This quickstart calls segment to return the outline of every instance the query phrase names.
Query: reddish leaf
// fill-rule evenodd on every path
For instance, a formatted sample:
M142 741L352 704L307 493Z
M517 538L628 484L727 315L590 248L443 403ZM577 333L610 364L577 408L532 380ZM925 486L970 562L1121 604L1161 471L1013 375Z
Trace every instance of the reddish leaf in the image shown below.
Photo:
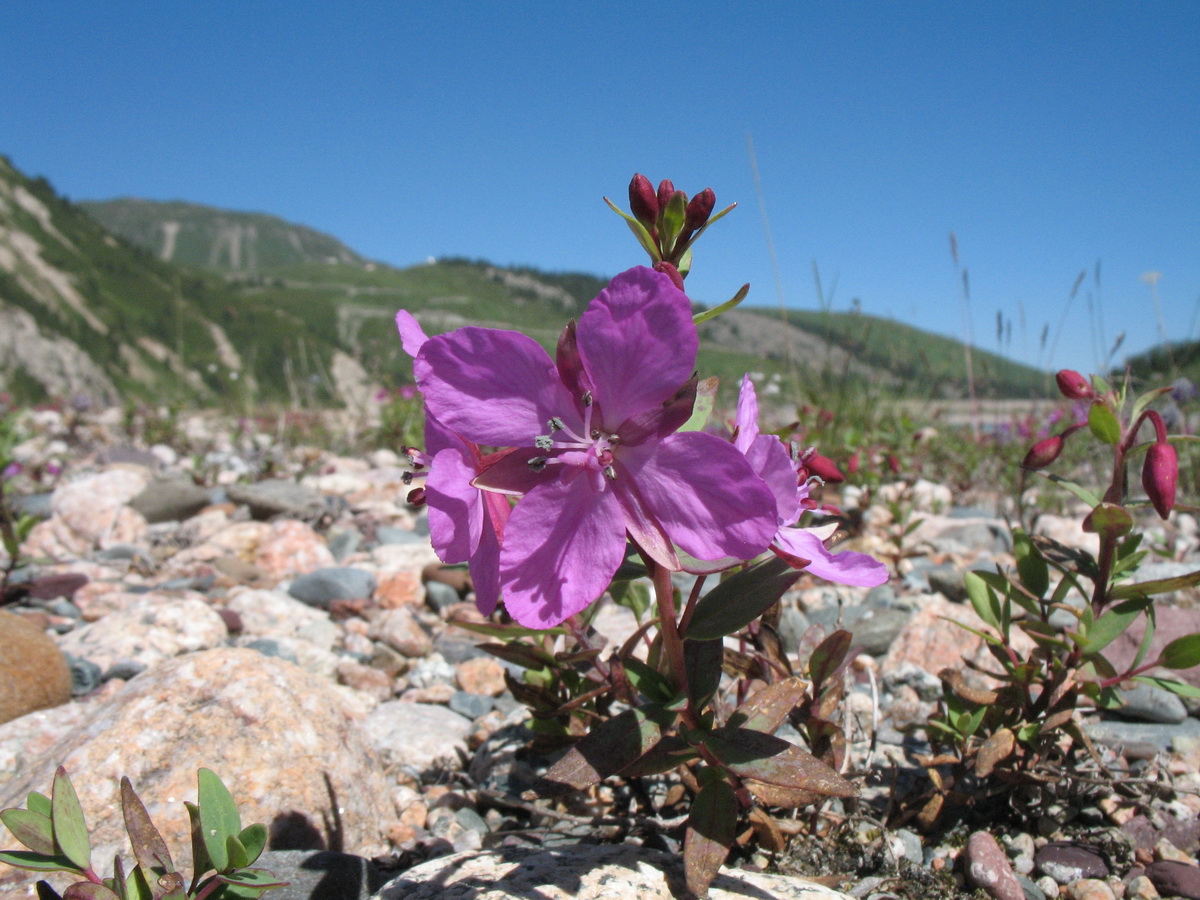
M634 763L657 745L662 738L662 725L663 711L659 709L648 712L646 707L628 710L598 725L566 752L549 770L536 788L539 793L559 792L565 789L583 790L596 784L604 778Z
M846 661L853 637L851 633L845 630L839 630L828 635L813 652L809 660L809 669L814 685L814 689L819 689L819 685L829 680Z
M792 710L804 701L807 691L806 682L798 677L792 677L772 684L755 693L730 716L728 725L772 734L785 720Z
M174 868L168 847L153 823L144 805L135 792L128 777L123 777L121 781L121 799L124 821L134 854L139 864L148 872L159 870L163 872L173 872Z
M727 856L736 834L738 804L732 787L722 780L706 783L695 798L688 818L683 855L687 888L696 896L703 897Z
M741 777L755 780L767 786L815 792L824 795L850 797L856 795L856 789L831 768L803 749L775 736L743 728L723 727L704 735L702 741L722 765Z

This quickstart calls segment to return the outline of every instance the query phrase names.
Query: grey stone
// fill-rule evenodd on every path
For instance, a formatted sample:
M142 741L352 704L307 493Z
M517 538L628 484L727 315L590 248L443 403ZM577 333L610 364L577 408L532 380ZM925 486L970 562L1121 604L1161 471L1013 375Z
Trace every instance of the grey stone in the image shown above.
M448 706L451 710L471 720L477 719L491 711L494 705L493 698L486 696L457 690L450 698Z
M209 491L185 479L157 479L152 481L136 496L131 500L129 505L138 512L151 524L172 521L183 521L196 514L211 502Z
M503 847L487 851L468 851L432 860L404 872L375 895L376 900L439 900L450 897L468 897L472 900L506 900L510 898L537 898L541 900L598 900L615 897L636 897L640 900L670 900L685 895L682 855L630 845L598 845L576 843L557 845L553 848ZM850 895L802 879L729 868L720 872L711 884L709 900L745 900L748 896L778 900L851 900Z
M120 660L108 668L104 673L103 680L107 681L115 678L119 678L127 681L146 671L147 665L131 660Z
M880 656L886 653L895 638L912 616L909 612L898 609L877 608L863 610L861 615L855 618L849 626L854 638L854 644L861 647L867 653L873 656Z
M294 598L316 608L327 609L334 601L369 598L376 588L376 578L367 571L351 567L328 567L297 577L290 585L289 594Z
M791 605L782 608L778 629L778 632L783 644L784 651L790 655L798 652L801 639L810 626L809 620L805 614Z
M362 726L363 734L380 755L385 765L395 765L423 771L439 766L459 767L460 759L467 757L466 738L474 726L472 721L442 706L398 701L386 701L375 708L364 720Z
M327 546L336 561L340 563L357 550L362 542L362 536L356 529L341 529L332 532L327 539Z
M1148 723L1116 720L1106 720L1085 724L1084 729L1093 740L1113 748L1149 745L1164 751L1170 749L1173 741L1180 737L1200 738L1200 720L1188 718L1177 724Z
M298 663L296 655L288 649L284 647L276 640L269 638L257 638L242 645L266 656L281 659L293 663Z
M425 583L426 595L426 603L434 610L440 612L453 605L459 603L461 599L458 593L452 586L440 581L430 580Z
M948 599L954 602L964 602L967 598L963 572L951 564L944 564L931 568L925 573L932 591L940 593Z
M277 516L312 521L324 514L327 508L326 498L316 491L293 482L279 479L274 479L252 484L231 484L226 489L229 499L236 503L246 505L255 519L265 520Z
M17 517L27 516L39 520L44 520L50 518L52 511L51 505L52 491L9 498L6 497L6 502Z
M1139 682L1119 692L1126 705L1114 711L1119 716L1147 722L1167 724L1179 724L1187 718L1187 711L1180 697L1162 688Z
M388 526L380 526L376 531L376 539L379 544L395 544L424 543L426 537L412 530Z
M1016 874L1017 881L1025 895L1026 900L1048 900L1046 892L1035 882L1021 873Z
M71 692L73 696L81 696L90 692L100 685L102 681L102 669L92 661L68 653L65 655L68 661L72 681Z
M384 885L391 875L371 860L350 854L328 851L292 850L268 850L261 855L254 867L268 869L278 880L288 882L287 886L270 890L271 900L365 900Z
M1084 878L1094 878L1103 879L1109 874L1109 870L1099 855L1081 846L1060 842L1052 842L1041 848L1035 856L1035 863L1038 871L1051 877L1060 884L1065 885Z

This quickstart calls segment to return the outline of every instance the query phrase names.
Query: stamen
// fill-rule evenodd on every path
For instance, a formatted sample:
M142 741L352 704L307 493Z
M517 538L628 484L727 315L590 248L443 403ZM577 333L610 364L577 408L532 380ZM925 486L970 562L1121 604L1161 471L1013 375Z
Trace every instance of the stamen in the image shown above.
M547 451L552 449L554 445L554 441L551 435L540 435L535 438L535 445L538 449Z
M527 464L532 471L536 472L540 472L544 470L548 461L546 457L535 457L528 460Z
M615 468L611 465L609 465L604 468L604 474L611 480L615 480L617 476L616 475Z
M406 485L410 485L412 483L414 475L412 472L406 472L402 474L402 483Z
M591 407L593 403L593 396L591 390L585 392L582 396L582 402L584 407L587 408Z
M565 430L565 424L561 418L554 416L547 421L548 430L552 433L559 430Z

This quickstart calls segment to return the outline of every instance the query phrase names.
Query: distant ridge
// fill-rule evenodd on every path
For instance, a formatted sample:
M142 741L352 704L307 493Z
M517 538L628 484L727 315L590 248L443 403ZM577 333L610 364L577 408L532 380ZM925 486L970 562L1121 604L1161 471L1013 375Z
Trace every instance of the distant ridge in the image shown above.
M286 266L314 263L365 267L368 262L335 238L306 226L293 224L265 213L229 211L182 201L156 201L133 198L122 198L105 201L84 201L78 204L111 232L151 251L161 260L191 267L230 272L258 272Z

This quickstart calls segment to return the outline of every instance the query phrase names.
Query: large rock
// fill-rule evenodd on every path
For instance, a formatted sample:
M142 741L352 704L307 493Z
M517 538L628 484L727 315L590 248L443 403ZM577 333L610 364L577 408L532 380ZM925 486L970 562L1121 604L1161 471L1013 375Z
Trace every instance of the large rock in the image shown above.
M34 711L59 705L70 699L72 678L67 661L52 639L34 624L15 614L0 611L0 725Z
M469 851L435 859L414 867L384 886L372 900L438 900L449 897L469 897L473 900L512 900L536 897L540 900L605 900L636 897L640 900L672 900L685 894L682 858L676 855L629 845L566 845L556 850L506 847L491 851ZM850 895L799 878L725 869L714 879L709 894L710 900L851 900Z
M238 803L243 823L261 822L268 826L273 849L332 849L370 856L384 852L386 832L395 816L380 766L361 736L361 724L333 686L298 667L249 650L222 648L188 655L162 664L129 682L117 695L96 709L83 724L0 788L0 808L23 804L30 789L48 793L56 766L66 766L88 817L95 857L107 871L116 852L128 855L120 815L116 813L121 775L128 775L170 847L178 867L190 869L190 842L183 800L196 800L196 769L208 766L222 778ZM33 884L36 873L0 873L0 889Z

